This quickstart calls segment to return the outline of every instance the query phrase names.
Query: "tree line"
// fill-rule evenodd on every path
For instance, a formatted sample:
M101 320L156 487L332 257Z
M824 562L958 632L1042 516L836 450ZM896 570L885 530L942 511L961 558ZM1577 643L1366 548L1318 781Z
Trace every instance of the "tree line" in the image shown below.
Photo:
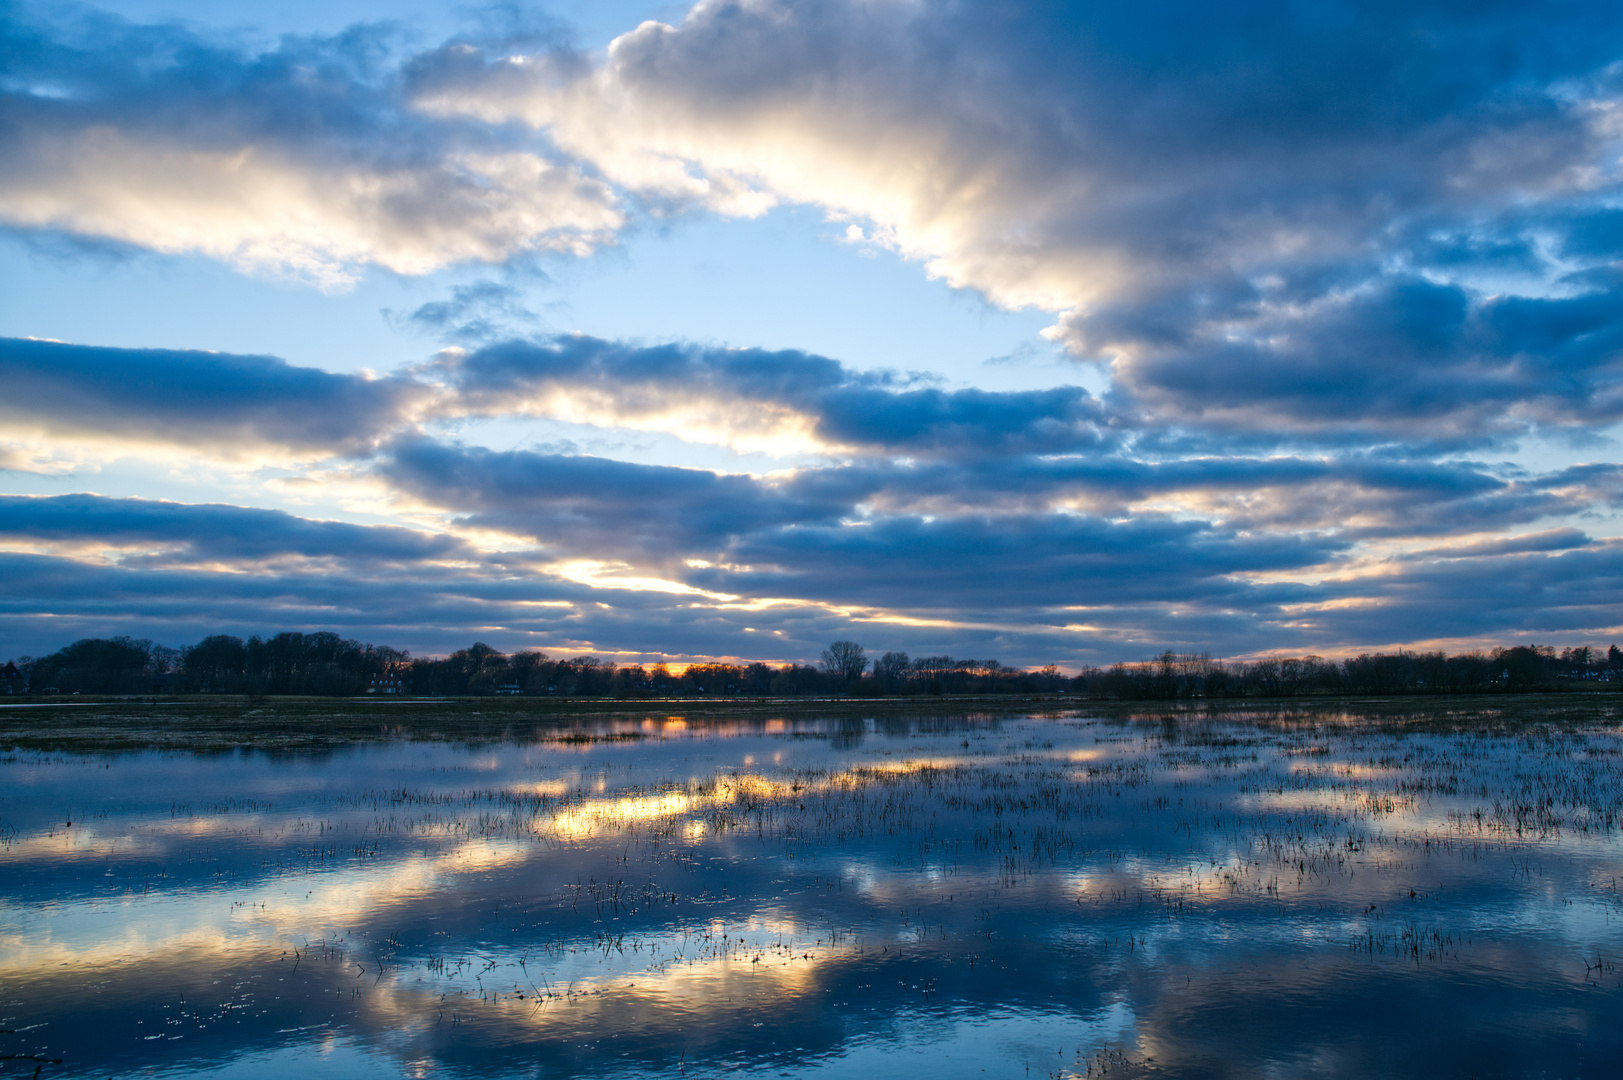
M1339 694L1440 694L1522 692L1572 687L1584 682L1623 682L1623 653L1614 645L1604 654L1586 647L1562 649L1533 645L1448 656L1441 652L1364 654L1340 662L1313 656L1224 662L1203 654L1164 653L1152 660L1066 674L1053 665L1031 670L981 660L887 652L872 659L856 641L832 642L817 664L691 664L677 672L667 665L617 664L589 655L558 659L535 649L506 654L482 642L440 658L412 657L407 651L343 638L332 632L284 632L267 637L215 635L180 650L129 637L83 639L45 657L20 657L0 667L0 691L9 695L191 693L346 696L377 694L456 696L668 697L953 695L1084 692L1091 696L1138 700L1269 697Z
M1136 700L1170 700L1188 698L1292 697L1315 695L1388 695L1521 693L1577 688L1585 684L1615 683L1623 689L1623 653L1614 644L1604 653L1589 647L1565 648L1530 645L1448 655L1441 651L1424 652L1366 653L1339 662L1315 656L1289 658L1271 657L1248 662L1223 662L1204 654L1164 653L1149 661L1086 669L1080 676L1097 695Z
M870 663L861 645L847 641L833 643L818 664L689 664L677 671L666 665L617 664L589 655L559 659L534 649L507 654L481 642L441 658L411 656L407 651L346 639L334 633L283 632L269 637L216 635L180 650L129 637L80 640L49 656L19 658L0 668L0 692L15 694L76 694L195 693L346 696L369 694L581 696L612 697L821 696L856 694L960 694L1040 692L1073 689L1076 681L1052 666L1036 671L1007 667L998 662L937 656L913 659L893 651Z
M177 649L126 636L82 639L49 656L19 658L0 668L0 682L11 693L60 694L87 693L108 694L197 692L340 696L363 694L377 689L412 663L409 652L350 640L330 632L304 633L288 632L266 637L211 636L189 647Z

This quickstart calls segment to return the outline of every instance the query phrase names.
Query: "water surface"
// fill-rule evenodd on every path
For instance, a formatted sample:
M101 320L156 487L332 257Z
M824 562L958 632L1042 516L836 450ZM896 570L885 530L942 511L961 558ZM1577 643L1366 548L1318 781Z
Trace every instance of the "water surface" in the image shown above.
M1592 708L1528 723L1501 711L1374 717L1339 710L1028 717L931 716L702 722L667 716L579 722L558 738L474 745L399 741L307 754L144 752L112 755L13 751L0 765L0 1029L0 1075L83 1076L921 1076L1610 1076L1623 1060L1622 735L1615 709Z

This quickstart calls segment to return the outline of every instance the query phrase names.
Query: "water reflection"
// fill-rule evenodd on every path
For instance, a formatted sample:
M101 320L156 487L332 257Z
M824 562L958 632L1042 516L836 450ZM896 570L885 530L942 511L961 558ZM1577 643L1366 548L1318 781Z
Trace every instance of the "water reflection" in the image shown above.
M867 1076L1094 1075L1595 1075L1621 1060L1623 754L1616 715L1605 711L1580 720L1485 725L1470 717L1397 722L1344 713L727 722L664 716L581 725L542 741L474 746L397 742L310 755L11 755L0 767L0 1029L2 1068L47 1074L611 1076L829 1071Z

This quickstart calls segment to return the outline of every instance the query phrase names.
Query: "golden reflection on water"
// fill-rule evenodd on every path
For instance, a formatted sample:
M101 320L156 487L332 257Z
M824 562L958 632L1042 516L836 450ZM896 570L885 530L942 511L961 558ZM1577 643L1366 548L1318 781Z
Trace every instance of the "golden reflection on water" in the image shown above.
M0 976L27 976L61 964L92 966L157 954L190 953L200 959L252 945L289 947L324 935L332 926L345 926L416 905L446 889L456 878L521 865L536 855L534 844L514 839L464 840L434 854L418 853L291 878L280 885L264 882L182 887L95 900L60 908L32 909L0 906L0 927L19 928L0 936Z
M526 1042L572 1030L594 1031L640 1029L671 1033L687 1025L721 1026L732 1016L765 1008L792 1011L833 979L837 968L855 962L862 954L855 945L838 946L795 937L791 929L755 920L740 926L710 925L691 932L644 939L637 944L650 961L640 967L611 965L608 971L592 971L585 964L567 965L532 957L521 967L503 964L501 980L491 977L474 988L462 981L426 978L414 974L385 979L365 1003L376 1024L393 1029L436 1023L448 1012L453 1020L474 1020L505 1041Z
M821 775L780 779L761 772L738 772L683 789L652 793L635 793L605 797L588 797L571 802L534 828L537 835L564 841L583 841L613 834L644 824L706 811L788 799L815 793L850 792L866 786L933 771L944 771L963 766L965 759L944 756L893 761L877 761ZM521 785L511 790L529 794L534 785ZM607 780L600 780L594 791L606 790Z
M1404 774L1399 766L1378 766L1361 763L1338 761L1306 761L1298 759L1289 763L1290 772L1310 778L1317 778L1371 781L1393 778Z
M524 797L557 798L568 794L577 787L572 781L555 780L524 782L508 785L506 790L517 796Z
M756 773L732 774L696 789L581 798L535 820L525 837L459 838L461 823L454 819L413 821L413 837L455 841L435 852L418 852L296 876L279 889L265 882L192 885L99 899L62 909L34 910L0 907L0 927L21 927L1 937L0 976L35 977L57 965L92 967L158 953L192 953L200 963L250 945L288 947L329 928L374 919L393 909L404 909L445 889L453 878L520 866L538 855L534 839L580 843L708 811L803 797L812 792L853 791L870 784L961 765L961 759L944 756L869 763L812 778L787 780ZM285 815L227 815L153 820L121 834L76 826L12 840L5 845L0 860L19 864L68 858L82 861L164 851L162 840L226 840L247 835L302 836L321 844L354 845L354 833L335 836L324 821ZM517 782L504 789L517 796L565 796L574 785L562 780ZM702 841L710 829L702 818L681 822L677 834L687 841Z

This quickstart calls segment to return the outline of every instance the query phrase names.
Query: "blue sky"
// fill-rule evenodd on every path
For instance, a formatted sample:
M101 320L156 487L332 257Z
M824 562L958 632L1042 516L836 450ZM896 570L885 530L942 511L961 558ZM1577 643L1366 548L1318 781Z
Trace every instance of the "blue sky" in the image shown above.
M1603 645L1619 635L1623 276L1623 15L1607 4L964 5L923 0L491 6L325 2L241 6L130 0L103 6L0 4L0 563L0 653L46 652L80 636L128 633L178 645L208 633L320 628L433 653L473 641L625 659L810 658L829 640L1071 668L1178 648L1227 656L1537 642Z

